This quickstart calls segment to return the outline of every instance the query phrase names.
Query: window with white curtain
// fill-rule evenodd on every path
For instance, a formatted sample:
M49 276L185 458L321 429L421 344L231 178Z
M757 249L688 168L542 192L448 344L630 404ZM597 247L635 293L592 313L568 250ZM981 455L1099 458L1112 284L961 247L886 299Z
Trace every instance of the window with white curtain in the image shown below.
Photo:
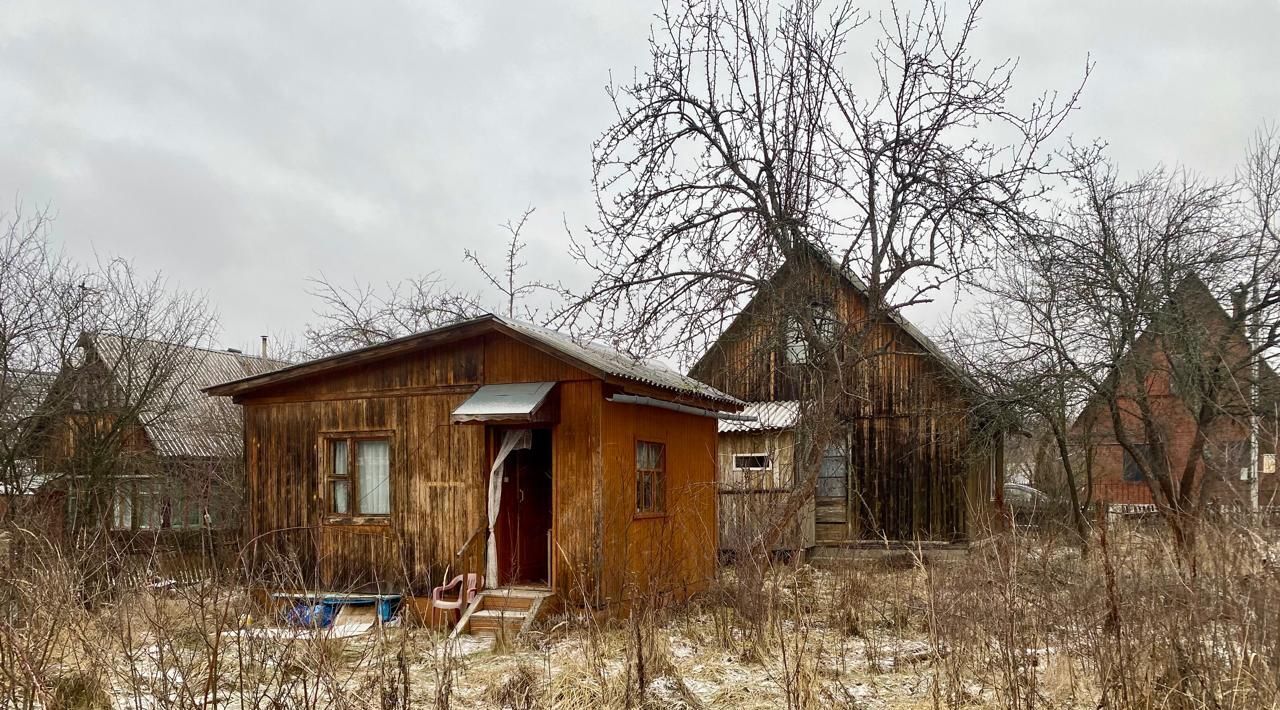
M361 440L356 444L357 460L356 513L360 515L390 515L389 458L389 442L385 440Z
M331 516L388 516L391 510L390 489L390 439L353 436L329 439L327 449L328 511Z

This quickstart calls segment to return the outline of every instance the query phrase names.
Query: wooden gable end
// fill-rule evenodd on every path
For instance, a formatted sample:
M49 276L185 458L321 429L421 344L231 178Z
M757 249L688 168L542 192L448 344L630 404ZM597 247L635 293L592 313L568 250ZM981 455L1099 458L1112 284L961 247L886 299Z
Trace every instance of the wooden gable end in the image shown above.
M298 381L265 388L243 396L242 402L303 401L468 392L484 384L547 381L566 381L592 379L591 375L533 347L497 333L490 333L473 338L356 364L331 372L321 373Z
M810 284L804 284L796 270L784 267L768 286L762 289L691 371L692 376L746 401L804 400L802 365L787 361L787 322L800 303L810 300L796 294L816 294L838 322L839 358L846 370L843 390L846 394L843 415L850 417L890 416L941 409L965 411L970 405L954 374L924 345L897 323L883 315L872 322L866 297L851 284L823 268L809 273Z

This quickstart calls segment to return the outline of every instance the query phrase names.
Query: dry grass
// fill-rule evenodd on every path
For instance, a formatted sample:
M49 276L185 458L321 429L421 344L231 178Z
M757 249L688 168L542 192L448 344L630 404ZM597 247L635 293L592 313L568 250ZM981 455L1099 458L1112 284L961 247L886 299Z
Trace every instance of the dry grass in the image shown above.
M1276 708L1280 645L1280 589L1275 546L1266 533L1228 526L1204 531L1194 575L1177 566L1159 528L1112 528L1086 557L1051 540L1007 536L983 542L958 560L932 563L918 557L853 562L828 569L781 563L725 568L715 588L684 606L639 605L632 617L601 624L587 617L561 616L505 649L485 650L426 629L383 628L357 638L262 639L239 631L246 620L266 618L251 596L224 582L174 589L120 588L87 604L75 573L80 563L51 551L11 563L0 581L0 708L105 707L107 697L126 707L327 708L758 708Z

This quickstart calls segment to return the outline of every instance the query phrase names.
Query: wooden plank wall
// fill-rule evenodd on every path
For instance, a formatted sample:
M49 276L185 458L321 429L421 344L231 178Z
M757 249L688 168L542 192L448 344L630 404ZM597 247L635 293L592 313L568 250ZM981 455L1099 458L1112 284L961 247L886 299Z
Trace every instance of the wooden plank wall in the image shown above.
M602 556L602 517L597 513L601 508L603 479L601 426L603 398L601 381L596 380L564 382L559 386L560 420L553 429L553 506L557 513L553 521L552 581L554 588L567 600L596 602L600 591L597 585L604 563Z
M762 291L693 370L693 376L739 398L751 401L806 399L800 367L784 362L783 306L798 287L807 293L831 293L836 315L845 325L844 363L854 363L847 367L837 414L848 422L851 455L847 539L961 539L969 535L970 490L984 485L973 477L990 465L970 459L989 461L994 444L970 440L971 406L943 365L901 327L887 319L870 324L865 297L827 272L811 274L812 282L792 287L787 280L802 283L800 274L784 272L772 289Z
M714 576L717 541L716 488L716 420L652 407L605 402L603 412L603 556L602 603L617 603L652 592L683 596L704 588ZM638 439L666 444L666 514L659 517L635 517L635 444Z
M571 503L577 493L577 480L571 473L583 458L570 450L585 445L577 417L586 416L575 403L579 381L588 387L596 380L560 361L504 337L491 335L349 370L254 394L244 400L246 461L249 506L247 533L261 563L271 556L295 567L296 583L350 589L389 588L424 592L449 572L483 570L484 535L473 535L486 524L485 492L488 458L483 425L451 425L449 414L482 383L560 380L573 422L562 422L555 450L556 461L570 465L564 470L557 464L557 496ZM326 517L322 478L322 440L326 432L373 432L388 431L391 440L392 514L384 523L349 524ZM570 560L579 561L584 553L571 545ZM462 559L453 556L470 540Z
M757 536L765 527L778 523L773 518L773 513L781 508L792 494L795 438L791 431L722 433L719 437L718 472L719 536L721 549L734 550L741 546L745 539ZM777 544L777 550L802 550L814 545L814 503L810 500L799 513ZM758 480L752 480L732 468L734 454L769 453L774 468L767 475L753 474Z

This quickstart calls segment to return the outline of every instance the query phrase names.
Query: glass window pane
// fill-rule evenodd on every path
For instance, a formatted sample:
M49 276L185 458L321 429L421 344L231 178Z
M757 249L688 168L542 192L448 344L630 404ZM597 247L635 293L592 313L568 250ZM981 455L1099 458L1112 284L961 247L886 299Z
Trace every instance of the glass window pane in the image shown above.
M816 497L843 498L847 496L847 486L848 478L847 463L843 447L837 445L828 447L821 462L817 482Z
M348 442L345 440L336 440L331 442L331 459L332 471L331 475L336 476L348 476Z
M121 492L116 495L113 516L113 527L118 530L127 530L132 528L132 503L128 492Z
M357 442L356 450L357 460L357 492L359 496L356 507L358 514L369 515L390 515L389 456L389 442L385 440L369 440Z
M161 525L163 512L161 502L154 494L138 492L136 504L138 508L138 528L143 529L159 529Z
M338 514L347 514L350 512L349 501L349 482L345 479L336 479L331 481L331 512Z

